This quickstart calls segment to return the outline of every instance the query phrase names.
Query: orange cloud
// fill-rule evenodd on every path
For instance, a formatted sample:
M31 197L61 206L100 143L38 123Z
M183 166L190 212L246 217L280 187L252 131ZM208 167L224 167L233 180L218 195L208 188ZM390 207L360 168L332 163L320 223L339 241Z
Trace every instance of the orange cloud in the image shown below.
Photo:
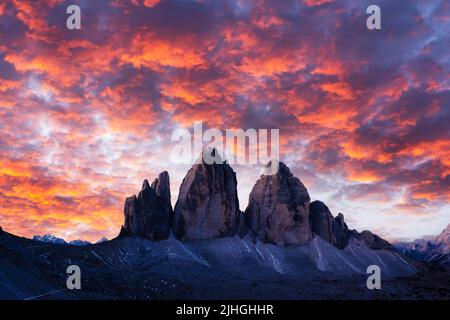
M120 60L124 63L130 63L136 67L146 67L152 69L158 69L162 66L168 66L182 68L200 67L204 62L203 54L201 50L201 46L195 45L198 40L194 38L178 40L174 39L169 41L158 38L151 30L143 30L135 35L131 42L131 47L123 51Z

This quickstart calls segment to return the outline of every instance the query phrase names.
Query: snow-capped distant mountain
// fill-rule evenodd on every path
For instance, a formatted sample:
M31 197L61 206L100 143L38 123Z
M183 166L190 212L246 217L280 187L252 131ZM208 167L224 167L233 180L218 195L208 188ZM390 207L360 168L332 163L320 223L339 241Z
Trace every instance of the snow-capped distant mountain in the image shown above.
M450 223L435 240L436 241L434 242L443 247L444 251L445 249L447 253L450 252Z
M96 242L95 243L97 244L102 243L108 241L109 241L109 239L105 237L103 237Z
M57 244L68 244L78 246L82 246L91 244L90 242L82 240L75 240L68 242L61 238L56 237L50 234L46 234L42 236L41 235L37 235L33 236L33 240L43 242Z
M443 265L450 265L450 223L438 236L430 239L429 237L425 238L417 239L411 242L399 242L394 244L395 247L405 254L418 260L423 261L435 263Z
M37 241L50 243L57 244L67 244L67 243L64 239L56 237L50 234L46 234L42 236L38 235L33 236L33 240Z
M72 240L74 241L70 241L69 244L77 246L81 246L90 245L91 243L87 241L81 240Z

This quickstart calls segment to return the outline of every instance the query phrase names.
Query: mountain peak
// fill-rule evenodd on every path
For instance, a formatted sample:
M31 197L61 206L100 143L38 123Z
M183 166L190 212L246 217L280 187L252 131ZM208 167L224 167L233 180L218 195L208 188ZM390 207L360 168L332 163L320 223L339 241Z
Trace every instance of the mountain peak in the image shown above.
M308 242L312 239L312 234L308 215L309 209L310 198L307 190L301 181L292 174L289 169L284 163L280 162L277 174L267 175L262 175L256 182L250 194L248 207L245 211L245 216L248 222L249 228L257 238L264 242L274 243L283 245L300 244Z
M38 235L33 236L33 238L32 239L36 241L49 243L60 244L67 244L67 243L64 239L56 237L50 234L46 234L42 236Z
M215 148L205 148L201 164L194 164L189 170L182 182L174 211L173 229L174 234L177 238L186 240L209 239L232 236L236 233L237 229L240 212L237 191L237 183L236 174L228 163L221 164L222 159ZM217 165L215 161L220 161Z
M152 240L158 240L167 239L170 233L171 223L173 212L170 200L170 185L168 172L164 170L150 186L147 179L144 180L142 189L136 198L136 195L126 198L124 208L124 216L125 220L120 232L119 236L140 236Z
M450 246L450 223L435 239L435 243L440 244L445 244Z
M144 179L142 186L142 190L146 190L151 188L149 183L147 179Z
M218 148L206 146L202 151L200 156L201 158L201 163L207 165L222 164L226 163L217 149Z
M158 176L153 182L151 186L152 189L154 189L157 195L162 197L170 202L171 198L170 187L169 175L167 171L162 171Z

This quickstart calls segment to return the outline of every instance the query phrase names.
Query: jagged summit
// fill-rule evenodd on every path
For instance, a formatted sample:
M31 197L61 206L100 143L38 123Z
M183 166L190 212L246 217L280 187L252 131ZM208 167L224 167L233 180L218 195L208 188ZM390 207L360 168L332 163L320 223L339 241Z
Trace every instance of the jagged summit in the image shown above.
M450 247L450 223L435 239L435 243L439 244L443 244L449 247Z
M171 199L171 197L169 175L167 171L162 171L159 175L154 181L151 185L151 188L155 190L156 194L164 199L170 203Z
M143 182L141 191L142 190L146 190L151 188L149 183L147 179L146 178Z
M201 163L193 165L183 180L180 189L178 199L175 205L173 227L174 234L177 238L185 240L211 239L221 237L232 236L237 232L238 221L240 213L239 208L239 202L237 192L237 183L236 174L233 170L230 165L225 162L220 164L222 159L215 148L210 150L205 148L202 153L208 152L216 160L220 158L220 163L211 162L204 158Z
M312 232L333 245L341 249L345 248L348 244L351 238L364 241L369 248L374 249L392 249L392 246L385 240L378 236L373 234L369 231L365 230L360 233L355 230L350 230L344 220L344 215L340 212L336 218L334 218L329 209L322 201L313 201L310 205L310 211L309 215L311 223Z
M289 245L306 243L312 239L312 234L308 215L309 211L310 196L302 182L291 173L289 169L283 162L279 162L277 174L271 175L262 175L255 184L250 194L248 207L245 211L245 217L249 227L253 234L261 241Z
M195 162L195 164L210 164L208 165L217 164L226 164L227 162L220 153L217 149L216 147L206 146L205 146L200 153Z
M154 182L150 185L147 179L144 180L141 191L139 192L138 196L134 195L126 199L124 209L124 213L125 221L119 236L124 236L128 235L135 236L139 236L153 240L158 240L167 239L170 234L171 224L173 213L172 207L170 201L170 186L168 172L162 172Z
M309 243L316 235L339 249L346 248L352 238L363 242L372 249L391 249L392 247L388 242L368 231L359 232L349 229L341 212L334 218L327 206L321 201L310 202L310 197L306 188L300 180L292 174L288 166L282 162L277 162L277 172L262 175L256 182L249 196L249 202L244 214L239 208L236 174L229 164L223 161L216 148L206 148L202 149L202 160L191 167L181 183L178 197L174 210L172 210L169 176L167 171L161 172L151 185L145 179L139 194L126 198L124 212L125 220L120 236L138 236L153 240L167 239L172 231L176 238L184 241L205 240L239 235L242 239L248 233L256 240L279 245L296 245ZM267 166L273 168L274 163L270 161ZM214 158L221 161L210 161ZM212 158L204 159L205 155Z

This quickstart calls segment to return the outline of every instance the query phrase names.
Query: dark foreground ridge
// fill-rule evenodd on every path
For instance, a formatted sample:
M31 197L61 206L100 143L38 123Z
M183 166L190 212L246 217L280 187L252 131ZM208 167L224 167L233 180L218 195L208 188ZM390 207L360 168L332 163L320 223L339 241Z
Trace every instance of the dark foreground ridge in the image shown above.
M123 237L100 243L83 246L45 243L15 236L3 231L0 235L0 299L219 299L450 299L450 279L448 269L416 262L391 250L371 250L363 242L352 239L346 248L340 250L317 236L307 244L289 247L253 241L248 235L242 239L237 236L187 242L182 242L172 236L165 240L155 241L137 237ZM366 267L372 264L380 264L382 279L382 290L368 290L366 286ZM81 271L81 290L68 290L66 286L67 276L66 270L69 265L78 265Z

